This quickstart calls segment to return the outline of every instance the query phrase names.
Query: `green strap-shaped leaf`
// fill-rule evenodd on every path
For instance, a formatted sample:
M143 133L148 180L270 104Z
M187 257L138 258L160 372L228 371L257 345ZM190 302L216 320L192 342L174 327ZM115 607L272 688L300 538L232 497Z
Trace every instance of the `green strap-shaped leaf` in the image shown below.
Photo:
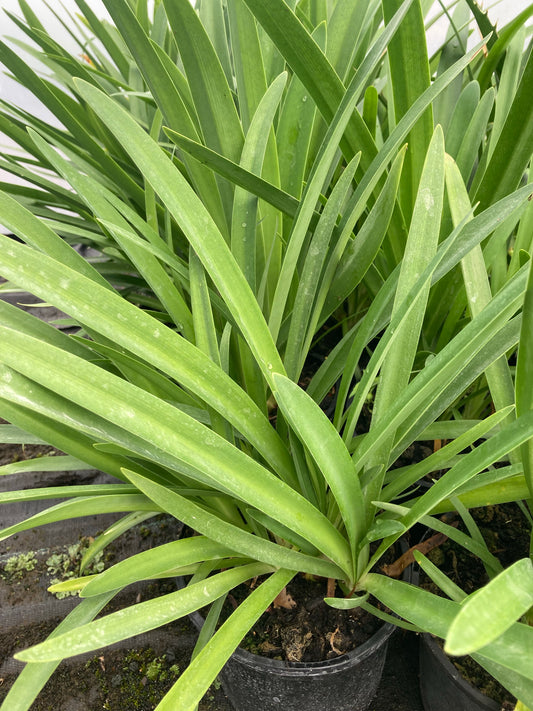
M320 322L324 322L338 306L360 283L371 268L386 237L395 208L397 191L402 170L406 147L405 145L399 152L392 164L383 187L363 225L354 238L352 238L353 228L359 216L360 205L351 203L350 208L345 211L338 227L340 234L327 265L321 288L321 295L318 302L322 304L320 315Z
M518 416L533 411L533 395L532 391L533 375L533 271L530 258L529 275L522 313L522 324L519 345L515 384L516 409ZM529 491L530 498L533 499L533 440L524 444L521 449L521 457L524 468L524 475Z
M127 195L131 195L134 200L142 204L142 191L135 182L109 155L94 138L84 125L84 113L81 107L69 98L67 107L67 100L58 89L41 78L12 50L4 43L0 41L0 62L4 63L26 87L52 111L71 133L75 141L86 150L91 159L105 171ZM71 113L74 107L76 114Z
M181 676L154 711L174 711L178 708L182 711L194 711L207 690L239 643L275 598L294 576L293 571L278 570L251 593L215 634Z
M533 153L533 103L531 99L533 92L533 53L530 53L514 98L499 138L475 196L475 200L479 202L482 209L515 190L520 181Z
M3 415L18 426L38 435L40 437L17 437L25 443L48 443L63 451L74 453L79 459L92 468L106 472L120 479L124 478L119 468L126 463L126 460L120 461L115 457L111 457L104 453L96 451L94 447L94 440L79 430L65 426L47 417L41 413L36 413L14 402L13 398L5 399L3 396L0 400L0 407Z
M445 134L446 138L446 150L449 155L455 158L463 140L465 125L468 126L480 101L480 90L478 82L474 80L467 84L457 98L455 102L452 114Z
M470 376L475 377L471 370L467 372L467 363L472 364L477 354L483 355L483 348L500 334L504 335L506 324L520 304L523 293L525 276L522 272L519 279L509 282L474 321L470 322L411 382L398 398L395 404L395 412L386 413L376 427L364 440L353 456L363 462L381 442L392 423L396 422L398 426L398 443L404 444L404 438L413 426L415 421L421 423L421 415L432 411L432 422L438 415L448 401L445 396L449 385L458 379L458 375L463 373L470 383ZM508 335L514 340L515 327L519 324L510 323L511 331L503 338L506 344ZM489 358L487 365L492 362Z
M199 143L193 141L169 128L163 127L170 139L174 141L179 148L195 157L199 161L204 163L217 173L226 178L238 186L256 195L292 218L298 210L299 201L289 193L278 188L262 178L246 170L240 165L229 160Z
M522 28L533 13L533 6L529 5L520 13L498 33L495 27L490 29L493 33L488 43L490 51L483 64L480 70L478 80L482 89L486 89L490 83L492 74L496 71L501 60L509 44L513 38ZM484 36L489 32L483 32ZM468 0L469 4L473 0ZM488 24L486 29L489 30Z
M475 424L466 431L453 438L450 442L420 462L409 466L403 471L395 470L392 474L390 483L381 491L380 496L383 500L390 501L428 474L448 467L444 466L461 452L474 444L477 440L482 439L511 413L513 408L510 406L494 413L485 419ZM438 439L437 436L430 439Z
M205 272L202 265L191 247L189 253L189 266L191 301L191 309L193 317L197 347L208 355L213 362L220 366L220 357L216 332Z
M64 471L74 471L87 469L87 465L74 457L68 456L44 456L33 459L24 460L0 466L0 476L26 472Z
M21 429L11 424L7 424L3 425L0 425L0 443L5 444L46 444L42 439L35 435L25 432Z
M55 499L94 496L113 495L136 494L137 490L132 486L127 484L105 484L101 485L81 485L59 486L52 486L45 488L34 488L15 491L0 492L0 503L38 501L49 499ZM28 460L31 462L36 460Z
M308 391L316 401L320 402L342 373L347 362L352 356L350 352L351 345L361 351L372 338L385 328L389 320L399 267L397 267L373 301L364 320L347 334L324 362L315 375L309 386ZM532 187L525 187L506 197L464 225L459 236L454 232L439 248L437 256L437 265L432 280L433 285L449 272L473 246L489 235L505 215L509 215L526 200ZM347 427L347 437L351 437L354 427ZM359 356L355 355L353 362L358 363ZM448 248L451 243L453 248ZM358 414L353 421L357 420Z
M80 573L83 574L86 566L94 560L98 554L106 548L109 544L134 527L157 515L151 512L133 512L123 517L111 525L102 533L96 536L89 544L82 556L80 564Z
M465 132L463 125L461 133L463 139L457 155L456 161L464 181L467 182L471 175L477 158L479 146L482 145L491 113L494 105L494 89L490 88L483 95L477 106L472 118Z
M470 30L470 13L466 3L459 3L454 10L453 17L447 12L448 19L450 23L446 38L441 50L437 71L437 75L442 73L465 54ZM441 125L446 136L451 116L454 112L464 84L463 77L458 77L437 99L433 106L434 123ZM473 75L469 70L470 79Z
M236 260L255 294L257 274L256 269L257 237L260 237L260 228L257 223L258 201L256 196L241 187L236 187L235 192L232 216L231 241L231 248ZM252 118L246 137L240 161L241 167L253 174L261 174L271 128L287 79L286 72L277 78L270 86L262 98L256 111Z
M532 436L533 426L533 416L527 415L513 422L492 438L484 442L472 452L458 462L424 494L413 502L407 512L402 510L402 523L408 528L412 527L415 523L422 520L431 512L435 512L440 509L439 505L443 500L447 501L448 508L443 510L450 510L448 498L485 468L507 454L512 449L519 446ZM398 536L391 536L382 543L380 551L384 550L397 540ZM381 502L374 502L374 505L379 505L389 510L393 505L388 505Z
M265 3L258 0L245 0L247 5L269 35L294 72L306 87L310 95L327 122L331 121L342 99L344 88L337 74L319 47L286 3L281 0ZM351 128L352 157L358 150L362 150L363 156L362 163L364 168L368 165L367 160L375 155L375 147L367 128L356 110Z
M50 433L46 440L58 447L57 442L67 444L66 451L79 451L73 433L79 433L83 446L81 450L84 460L122 480L125 479L120 468L131 464L130 456L142 460L135 465L145 474L168 485L182 485L195 489L212 490L211 480L204 477L196 470L189 467L182 461L159 449L153 444L148 447L145 440L80 406L13 370L1 365L0 391L3 409L16 424L23 423L26 428L34 431ZM174 471L171 475L160 467L166 467ZM187 476L192 470L194 479ZM53 428L58 430L57 436Z
M410 7L398 31L390 42L388 48L389 68L396 120L399 121L430 85L430 76L424 24L420 2L416 0ZM407 153L400 188L401 204L408 224L414 207L421 174L433 131L433 113L430 105L424 112L410 131L408 138L409 147ZM383 12L385 23L389 23L395 13L402 5L402 0L382 0Z
M529 498L529 491L523 474L510 477L498 482L479 487L467 492L458 494L460 500L468 509L519 501ZM453 503L447 499L433 508L431 514L440 514L448 512L453 509Z
M193 536L161 545L131 556L107 569L94 578L83 588L81 597L90 597L119 589L138 581L158 578L169 570L176 569L191 564L224 557L233 556L234 552L228 547L220 544L201 536Z
M345 201L360 159L359 153L346 168L333 188L312 236L303 264L290 322L284 361L288 376L293 380L297 381L310 347L322 309L320 303L316 305L317 291L321 297L329 285L323 283L322 275L339 214ZM314 310L316 319L311 321Z
M448 654L457 655L472 654L499 637L533 605L533 564L529 557L516 562L498 575L482 588L472 594L462 602L460 610L450 625L446 639L445 650Z
M292 232L281 270L273 302L269 323L271 332L278 338L283 317L286 309L291 287L314 209L327 176L336 155L340 141L351 119L355 115L354 108L367 80L386 46L386 42L394 33L402 16L402 11L398 12L390 25L370 51L354 76L339 105L326 133L320 150L315 160ZM353 208L350 204L350 215L355 221L359 215L352 215ZM361 214L364 208L360 205Z
M99 284L111 289L111 287L93 266L63 240L45 223L37 218L17 201L0 191L0 213L2 217L2 224L11 231L29 244L61 261L66 265L86 276Z
M212 45L194 9L188 0L164 0L164 4L190 87L206 144L221 154L234 161L239 159L243 143L243 131L224 72Z
M256 21L243 0L231 0L227 8L232 48L237 94L239 98L239 112L247 143L254 143L254 132L250 133L252 118L258 128L260 114L265 113L265 119L269 115L268 104L271 99L272 87L279 82L278 77L271 82L267 92L267 81ZM264 273L267 280L267 295L273 293L279 272L279 263L281 259L281 243L277 235L281 216L267 204L260 207L261 223L258 227L259 244L261 248L258 253L258 278ZM261 169L251 171L261 174L271 183L279 186L280 182L278 151L274 130L275 115L272 115L272 127L265 128L264 138L266 141ZM246 153L250 153L250 147L243 149L241 164ZM262 143L255 136L258 149ZM243 219L240 224L249 224L249 220ZM233 227L239 223L233 220ZM286 78L287 74L279 72Z
M240 117L245 134L247 133L252 119L267 89L267 84L258 34L254 17L242 0L230 0L227 4L228 21L233 57L237 94L239 98L239 107Z
M523 26L507 49L499 81L495 104L494 118L488 146L488 158L490 159L496 145L505 121L515 96L521 73L523 67L524 53L524 48L526 41L526 33Z
M226 23L224 13L226 8L222 0L215 0L212 2L202 2L196 4L202 24L209 36L218 58L224 70L228 83L232 84L233 78Z
M475 318L490 301L492 297L491 289L481 246L477 245L461 260L461 265L471 318ZM455 227L470 211L471 207L467 190L457 165L448 157L446 164L446 183L449 204L453 222ZM490 390L496 409L500 409L514 403L513 383L506 357L495 362L487 371L486 375Z
M194 341L194 335L192 327L192 317L188 307L183 298L177 290L167 273L154 256L139 248L134 243L121 240L120 233L115 233L114 237L164 306L178 328L189 340ZM117 225L123 229L128 229L128 224L106 199L106 189L61 158L42 138L30 130L30 134L41 152L49 159L51 164L55 165L59 172L79 194L87 205L95 214L97 218Z
M114 363L123 372L128 373L128 379L148 391L164 399L173 401L187 407L196 408L200 411L201 407L199 400L186 392L172 381L147 364L125 354L117 349L94 341L90 341L91 348L96 354L100 354ZM71 336L72 341L86 340Z
M98 620L57 636L42 643L18 653L15 657L23 661L35 662L59 660L94 650L154 629L186 615L208 604L233 588L251 578L270 572L271 567L256 563L223 572L173 593L139 603L110 614Z
M128 79L129 73L129 62L128 57L124 55L124 47L117 44L113 35L109 30L109 24L100 21L89 5L85 0L75 0L79 8L91 29L102 43L109 54L122 74L124 78Z
M267 278L266 270L272 272L275 281L279 270L278 259L280 248L276 228L270 229L269 219L265 221L266 215L272 212L268 207L264 205L265 218L259 220L259 203L257 197L245 188L235 187L231 231L231 248L236 260L254 293L258 293L258 301L262 304L264 300L258 287L262 280L262 275ZM283 72L270 86L262 98L252 118L247 132L240 163L243 168L260 176L269 154L273 157L274 137L272 127L277 109L287 80L287 74ZM242 368L247 391L259 406L264 408L265 398L265 389L256 363L246 345L239 341ZM243 5L242 10L249 15L248 9ZM276 246L272 245L272 240L277 242ZM251 22L255 22L250 15Z
M39 20L37 16L25 0L19 0L19 6L21 10L26 21L30 27L40 30L44 32L45 28Z
M432 562L417 550L413 550L413 554L416 562L431 580L451 599L459 603L467 597L466 593L446 575Z
M22 425L28 430L43 434L43 439L64 451L74 454L95 468L106 472L121 480L125 480L121 468L131 464L130 456L143 460L136 465L142 473L166 484L211 488L204 479L200 484L188 477L188 470L184 463L152 446L147 448L145 441L111 422L68 400L15 371L1 365L0 392L3 411L14 424ZM168 467L175 472L171 477L162 467Z
M464 457L447 472L422 496L414 503L407 514L403 517L402 521L406 527L412 526L416 520L432 511L443 499L447 498L479 472L505 455L513 448L520 445L532 437L533 429L533 413L528 413L508 425L490 439L485 441L474 450Z
M148 498L140 494L122 494L118 495L108 495L76 498L69 501L58 504L30 517L22 522L0 530L0 541L20 532L39 526L80 517L113 513L136 511L159 511L156 505Z
M479 44L436 79L414 102L392 131L375 157L370 166L365 172L351 200L351 205L359 204L360 216L366 208L367 203L389 162L396 154L409 132L423 113L432 102L469 64L474 56L480 51L483 45ZM394 20L389 23L389 29L393 24ZM403 250L403 245L397 245Z
M276 132L279 158L280 185L284 191L297 198L301 196L304 186L304 180L309 150L313 136L313 129L316 113L316 106L313 101L309 101L308 90L295 74L292 74L282 105ZM325 44L325 25L320 25L312 36L319 45ZM290 225L290 221L286 221L285 231Z
M315 461L328 484L339 508L345 524L352 551L356 550L364 532L366 515L361 487L348 451L335 428L320 408L296 383L281 375L275 375L275 397L285 417Z
M372 22L380 8L379 0L364 2L360 0L345 0L341 2L336 2L327 25L328 35L326 53L328 59L342 81L345 82L352 65L354 58L370 22Z
M45 202L53 201L55 199L65 204L71 205L75 209L81 206L79 198L66 189L52 181L45 178L34 171L17 164L14 160L4 154L8 160L0 159L0 167L5 171L22 178L26 181L30 182L49 193L45 196L41 195ZM16 185L12 185L6 192L13 194L16 189ZM32 191L27 194L37 197L36 191Z
M380 194L355 239L351 239L351 230L354 214L348 219L344 216L341 223L342 234L337 243L326 269L318 302L321 307L321 314L315 314L315 320L319 316L322 323L360 283L371 267L385 237L393 212L405 153L405 149L398 154L392 165L383 188ZM337 425L345 410L345 405L360 356L360 348L364 347L363 326L356 337L352 337L352 346L344 360L342 370L343 376L339 387L334 421ZM386 295L388 287L384 287L370 308L376 308ZM312 381L310 386L312 392L316 381ZM368 324L371 319L365 319L363 323Z
M346 542L330 522L313 506L293 489L265 468L221 437L176 408L92 364L80 362L76 357L0 326L3 337L0 347L0 358L7 364L49 389L126 431L169 454L179 463L183 462L189 475L264 511L283 524L293 528L333 559L345 570L349 570ZM47 363L45 368L39 368L38 363ZM11 378L11 373L5 372L4 377ZM27 354L21 358L21 349Z
M216 365L221 366L220 354L217 335L205 272L203 266L191 246L189 252L189 266L191 301L191 309L193 317L196 344ZM214 431L221 435L226 437L229 441L233 441L233 435L229 423L215 410L208 407L209 421Z
M436 253L441 223L444 191L444 137L441 127L437 126L427 152L413 210L408 239L398 281L393 308L393 316L407 296ZM409 319L402 324L401 329L383 363L373 411L371 429L377 425L383 414L390 410L400 394L408 384L419 341L429 293L429 281L424 288L420 290L411 311ZM387 448L383 446L378 454L369 460L368 466L374 466L388 462ZM375 497L382 484L377 482L378 489L373 489L369 492L371 499Z

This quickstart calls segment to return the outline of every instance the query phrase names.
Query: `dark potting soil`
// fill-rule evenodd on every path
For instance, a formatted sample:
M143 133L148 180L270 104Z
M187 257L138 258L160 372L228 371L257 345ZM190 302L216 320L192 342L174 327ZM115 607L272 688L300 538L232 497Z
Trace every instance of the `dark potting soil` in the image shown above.
M247 650L270 658L286 660L292 662L315 662L337 657L361 645L375 633L382 624L380 620L360 608L348 611L334 609L325 603L327 580L309 580L303 576L296 576L286 588L286 592L275 601L262 616L251 632L245 637L240 646ZM247 591L242 585L229 600L236 606L245 596Z
M530 531L526 518L518 505L514 503L510 503L473 509L470 512L490 550L500 561L505 569L514 562L529 555ZM430 552L427 557L468 594L473 592L488 582L489 578L481 560L449 539L444 543ZM463 677L486 695L501 704L502 708L514 708L515 700L495 679L470 657L450 658ZM421 585L435 594L442 594L439 588L421 572L420 579ZM459 529L466 532L466 527L461 519L458 524Z
M4 444L0 446L0 466L37 457L48 456L54 456L60 453L53 448L45 445L26 445L26 446L11 444Z

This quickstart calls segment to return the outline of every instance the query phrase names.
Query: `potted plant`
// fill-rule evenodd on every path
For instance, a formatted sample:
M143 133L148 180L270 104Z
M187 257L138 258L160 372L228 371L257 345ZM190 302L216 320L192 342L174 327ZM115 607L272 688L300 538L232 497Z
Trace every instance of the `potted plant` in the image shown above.
M196 657L157 708L193 709L247 632L295 576L302 574L336 581L327 604L344 609L360 607L385 620L446 636L459 606L372 569L386 551L419 522L483 555L483 547L439 519L456 493L468 505L528 495L529 476L515 452L530 443L533 425L529 404L514 415L514 385L506 354L515 349L530 321L522 307L528 288L529 262L517 256L492 293L481 245L489 244L498 265L510 238L525 246L531 184L518 187L531 158L531 122L523 121L531 82L531 56L516 77L510 105L489 143L486 135L495 89L487 88L513 33L467 52L441 53L437 69L429 63L420 1L324 4L250 0L202 4L197 13L186 0L157 1L151 16L146 2L105 1L115 25L99 21L84 0L76 0L84 18L79 58L68 53L49 36L27 3L19 0L24 20L15 20L41 48L38 55L54 75L40 78L10 47L0 42L0 61L56 114L59 129L9 106L0 113L0 128L33 157L6 156L1 164L36 187L7 184L0 196L0 220L21 242L0 235L0 273L11 285L28 291L67 314L79 330L73 338L0 301L0 414L14 426L117 478L112 484L10 492L2 502L63 497L66 501L0 533L5 538L27 528L93 513L167 512L199 534L134 556L99 574L67 582L85 598L50 639L17 655L28 664L3 703L7 709L26 709L61 659L123 639L214 604ZM515 620L474 654L524 703L533 704L531 667L523 656L509 657L509 649L531 645L533 630ZM186 589L93 620L117 591L136 580L192 574ZM242 583L262 575L264 579L218 630L214 621L222 598ZM393 462L414 441L427 439L452 440L425 460L395 471ZM333 325L339 335L323 363L300 379L317 334ZM464 419L462 399L480 379L496 410ZM419 499L402 499L422 475L446 468L447 473ZM453 319L440 301L464 282ZM334 388L335 412L329 418L319 405ZM479 477L488 466L509 456L509 466ZM370 601L369 594L407 621L403 623ZM459 107L469 123L466 135L453 110ZM92 247L85 258L75 244ZM469 71L478 77L462 88ZM366 417L371 426L355 429Z

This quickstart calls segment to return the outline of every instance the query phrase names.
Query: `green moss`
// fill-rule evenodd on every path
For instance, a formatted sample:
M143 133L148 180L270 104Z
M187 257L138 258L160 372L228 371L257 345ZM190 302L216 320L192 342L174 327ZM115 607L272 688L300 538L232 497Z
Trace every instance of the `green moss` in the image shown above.
M93 674L100 686L102 696L105 700L102 709L112 709L123 708L133 711L144 711L155 708L161 699L180 675L180 668L171 654L156 655L152 648L131 650L124 655L119 664L108 661L108 657L103 658L95 657L86 664L86 669Z
M37 564L37 560L34 551L27 552L10 557L6 562L4 566L4 574L7 580L11 582L21 580L26 572L34 570Z

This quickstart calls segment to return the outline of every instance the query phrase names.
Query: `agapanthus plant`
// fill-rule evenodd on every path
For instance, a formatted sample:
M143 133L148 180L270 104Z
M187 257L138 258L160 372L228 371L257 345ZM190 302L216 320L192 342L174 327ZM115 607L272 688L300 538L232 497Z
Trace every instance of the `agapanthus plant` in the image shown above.
M69 55L46 31L27 3L20 0L23 21L13 18L39 47L37 56L53 75L39 76L6 44L0 42L0 61L56 115L59 129L4 103L0 128L31 155L21 158L6 154L1 165L34 185L4 184L0 199L0 221L19 238L0 236L0 273L7 281L2 289L21 288L62 310L78 332L72 337L0 301L0 411L6 436L24 443L26 431L65 452L57 467L79 462L114 476L111 483L13 491L2 502L65 498L64 502L1 532L3 539L27 528L95 513L124 513L122 531L147 515L167 512L199 534L131 557L99 574L67 582L84 599L50 639L16 656L29 663L5 699L5 709L27 709L60 660L153 629L221 598L238 585L262 574L267 578L215 633L157 708L193 709L244 635L283 588L299 573L336 580L343 595L327 602L343 608L361 606L384 619L446 637L460 605L372 571L384 552L419 522L473 550L497 574L498 563L481 542L443 522L438 514L455 508L531 497L533 488L529 461L533 423L530 398L531 326L529 263L532 186L525 181L531 156L533 61L520 33L526 17L467 52L468 6L459 5L452 37L430 64L426 49L423 4L417 1L319 3L247 0L202 3L197 11L185 0L157 1L151 14L145 1L104 0L114 24L98 20L85 0L76 0L83 17L66 24L79 41L80 56ZM525 611L523 601L488 636L471 641L474 657L525 703L533 705L533 673L528 656L533 630L518 620ZM120 589L140 580L186 574L194 575L187 588L91 621ZM449 440L447 445L419 463L395 470L393 464L412 442L431 439ZM324 328L338 335L321 367L303 371ZM423 496L406 498L420 478L442 470L447 471ZM330 417L319 406L333 389L337 400ZM368 602L370 593L402 618L394 618ZM519 348L516 375L508 360ZM97 538L85 561L102 548Z

